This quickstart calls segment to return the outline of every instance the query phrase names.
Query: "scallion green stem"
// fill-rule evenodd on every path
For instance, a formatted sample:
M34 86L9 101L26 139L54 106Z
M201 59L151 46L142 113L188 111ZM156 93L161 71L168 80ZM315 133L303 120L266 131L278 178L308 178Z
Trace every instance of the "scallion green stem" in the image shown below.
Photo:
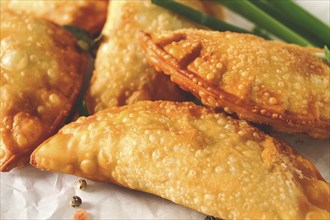
M248 0L248 1L256 6L260 9L267 13L269 15L294 31L312 43L317 46L322 47L324 46L324 43L314 36L320 34L318 33L311 33L308 28L303 27L302 23L298 22L295 22L295 21L291 19L291 13L283 13L276 7L272 5L266 0Z
M290 0L267 0L268 3L279 10L283 14L287 15L288 20L289 20L294 23L297 27L299 27L316 38L324 45L330 45L330 28L324 23L304 9Z
M77 110L80 116L84 116L86 117L90 115L90 114L87 108L86 103L84 99L80 99L79 102L79 104L77 106Z
M314 44L298 34L293 31L266 13L250 2L246 0L216 0L231 10L237 13L266 30L285 41L292 43L298 44L304 46L310 46Z
M152 0L152 3L165 8L174 12L190 19L200 24L215 30L222 31L228 31L244 33L251 33L249 31L239 27L230 24L215 18L206 14L202 12L180 3L173 0Z
M324 46L324 55L326 60L328 64L329 66L330 64L330 52L327 46Z

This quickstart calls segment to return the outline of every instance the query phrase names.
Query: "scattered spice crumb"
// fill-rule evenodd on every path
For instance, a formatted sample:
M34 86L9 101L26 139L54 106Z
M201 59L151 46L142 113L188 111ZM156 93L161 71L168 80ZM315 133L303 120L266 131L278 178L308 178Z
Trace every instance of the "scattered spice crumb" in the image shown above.
M75 213L74 214L73 219L76 220L88 220L88 213L83 209L77 209Z

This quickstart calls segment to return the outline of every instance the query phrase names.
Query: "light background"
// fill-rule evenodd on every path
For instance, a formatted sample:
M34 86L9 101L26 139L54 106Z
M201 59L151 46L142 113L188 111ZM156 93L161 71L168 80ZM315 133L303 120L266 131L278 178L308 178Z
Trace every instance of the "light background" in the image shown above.
M155 196L144 193L131 191L111 184L99 183L88 181L88 187L86 191L76 190L76 182L80 178L68 175L43 172L36 169L30 166L20 169L15 169L8 173L0 173L1 188L0 192L1 194L0 219L72 219L75 209L70 207L69 203L70 199L73 195L77 195L81 197L83 201L82 208L86 209L90 216L90 219L198 219L203 220L205 215L199 213ZM329 181L330 154L329 153L330 145L329 140L321 141L306 138L302 136L284 136L280 134L274 134L288 141L294 146L296 150L312 160L327 181ZM328 0L316 1L300 1L298 3L328 24L330 23L329 18L330 3ZM238 17L226 11L226 15L229 21L247 27L250 25Z

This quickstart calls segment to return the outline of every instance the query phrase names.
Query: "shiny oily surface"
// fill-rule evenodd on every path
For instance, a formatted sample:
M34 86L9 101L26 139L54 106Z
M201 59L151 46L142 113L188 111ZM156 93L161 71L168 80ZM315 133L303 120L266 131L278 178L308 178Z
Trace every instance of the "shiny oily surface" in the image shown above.
M0 97L1 109L1 171L7 171L27 161L32 150L40 143L54 132L62 122L70 110L80 88L85 67L86 56L77 51L76 42L72 35L56 25L45 20L7 11L1 11L1 80L0 89L1 93Z
M329 187L309 160L298 154L287 144L270 136L251 126L245 120L236 120L224 114L216 114L212 110L190 103L180 103L161 101L155 102L143 101L128 106L109 108L87 118L83 117L64 127L54 136L39 146L31 155L31 164L43 170L67 173L97 181L112 182L129 188L154 194L208 215L230 219L329 219Z
M96 34L100 32L105 22L106 18L108 2L107 0L85 0L73 1L71 0L67 1L51 0L53 1L45 0L2 0L0 3L2 9L9 9L15 12L24 12L29 14L35 16L47 19L52 21L60 25L72 25L77 26L86 30L94 34Z
M235 113L240 117L255 122L268 124L277 130L290 133L306 133L317 138L328 138L330 134L330 91L329 87L330 77L330 68L323 59L315 55L324 51L317 48L307 48L275 41L267 41L253 35L188 29L173 32L161 32L142 35L142 43L149 61L152 65L170 75L172 80L186 90L190 91L206 105L212 107L219 107L230 113Z
M173 83L165 75L157 73L155 69L148 64L140 46L138 36L139 31L143 30L147 31L176 30L182 28L197 27L197 25L167 10L152 4L150 0L138 1L123 0L121 1L110 1L107 20L102 33L104 37L97 54L95 65L95 69L87 95L87 102L90 112L96 112L111 106L118 106L133 103L140 100L167 100L180 101L185 99L185 94ZM196 0L182 1L184 4L202 11L206 11L203 2Z

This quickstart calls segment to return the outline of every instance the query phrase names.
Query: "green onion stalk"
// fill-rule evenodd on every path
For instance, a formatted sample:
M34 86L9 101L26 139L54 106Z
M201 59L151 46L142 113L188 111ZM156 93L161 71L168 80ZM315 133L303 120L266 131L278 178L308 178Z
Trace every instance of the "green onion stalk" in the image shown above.
M249 20L254 23L258 26L268 31L274 35L285 41L289 43L293 43L304 46L314 46L314 44L302 36L298 34L271 16L249 1L247 0L215 0L219 3L223 5L234 12L235 12Z

